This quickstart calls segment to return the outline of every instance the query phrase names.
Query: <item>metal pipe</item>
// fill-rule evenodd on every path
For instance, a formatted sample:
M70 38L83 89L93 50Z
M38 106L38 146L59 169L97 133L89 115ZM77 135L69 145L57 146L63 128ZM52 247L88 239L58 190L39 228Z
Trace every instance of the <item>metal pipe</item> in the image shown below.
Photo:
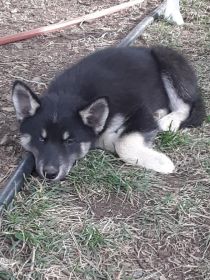
M21 161L16 169L12 175L8 180L3 190L0 195L0 213L6 205L7 206L8 206L16 194L16 193L20 191L24 183L25 178L29 176L32 172L34 168L34 158L32 154L30 153L25 153L22 160Z
M166 2L164 2L159 6L152 12L141 21L140 22L140 23L136 25L136 27L132 29L128 35L116 46L120 47L124 47L129 46L143 33L147 26L154 22L161 14L162 16L164 12L166 7Z

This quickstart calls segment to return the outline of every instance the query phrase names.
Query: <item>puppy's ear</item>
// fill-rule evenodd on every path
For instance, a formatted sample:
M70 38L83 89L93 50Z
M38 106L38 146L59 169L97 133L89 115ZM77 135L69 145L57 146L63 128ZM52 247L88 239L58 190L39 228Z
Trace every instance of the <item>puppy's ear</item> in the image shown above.
M15 81L13 85L12 92L12 98L16 113L17 119L20 121L27 117L32 116L36 113L36 111L40 106L40 102L38 98L27 85L20 81Z
M79 113L83 121L83 123L90 127L92 127L96 134L100 133L103 129L105 125L107 118L109 114L109 108L108 103L105 97L103 97L96 100L85 108L83 110L79 111Z

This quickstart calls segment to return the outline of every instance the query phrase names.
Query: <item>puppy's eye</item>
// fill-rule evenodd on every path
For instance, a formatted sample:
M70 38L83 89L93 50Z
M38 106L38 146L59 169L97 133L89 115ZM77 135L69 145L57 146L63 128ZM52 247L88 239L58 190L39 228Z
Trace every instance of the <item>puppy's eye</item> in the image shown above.
M39 139L40 142L46 142L47 138L47 133L46 129L43 128L41 131L41 133Z
M75 143L74 139L73 139L68 131L65 131L62 136L62 139L63 143L67 144L68 145L72 144L74 141Z
M47 138L45 138L42 136L40 136L39 139L40 142L46 142Z
M73 139L69 137L70 138L68 138L62 141L66 144L69 145L73 143L74 141L74 139Z

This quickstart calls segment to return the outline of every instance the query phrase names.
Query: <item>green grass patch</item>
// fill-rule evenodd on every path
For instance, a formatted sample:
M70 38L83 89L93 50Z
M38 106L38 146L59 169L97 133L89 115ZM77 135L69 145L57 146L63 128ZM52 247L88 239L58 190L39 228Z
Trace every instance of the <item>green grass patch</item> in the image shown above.
M104 236L103 235L96 226L92 225L89 224L84 226L82 231L80 235L79 236L79 240L82 246L87 246L90 250L94 250L97 249L106 244L106 241Z
M150 179L149 172L142 169L133 167L129 168L126 166L122 166L122 162L112 155L101 151L93 151L84 159L79 162L76 167L74 167L69 175L69 181L75 188L79 190L84 189L100 190L112 192L120 192L118 191L129 192L133 190L146 191L149 187L150 183Z
M157 144L159 148L168 149L176 149L177 147L184 146L188 145L190 143L190 139L189 136L180 131L176 132L170 131L167 131L160 133L157 140Z
M16 280L17 278L10 273L11 272L5 271L0 271L0 279L3 280Z
M210 115L208 115L206 119L207 123L210 123Z
M202 164L207 173L210 175L210 159L205 159Z

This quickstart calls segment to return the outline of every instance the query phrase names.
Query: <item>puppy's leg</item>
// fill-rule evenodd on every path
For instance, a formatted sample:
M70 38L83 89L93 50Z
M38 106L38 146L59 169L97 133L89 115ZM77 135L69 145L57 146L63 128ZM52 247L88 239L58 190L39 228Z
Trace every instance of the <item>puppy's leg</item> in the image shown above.
M164 16L166 19L176 23L177 25L181 25L185 23L184 22L181 13L180 14L179 0L167 0L166 7L165 11Z
M158 121L159 128L163 131L170 131L168 130L175 132L179 129L182 122L185 121L189 114L190 108L186 103L185 111L178 111L172 112L169 114L165 116Z
M175 169L174 165L170 159L170 158L165 155L150 148L146 145L144 139L143 134L138 132L134 132L129 134L124 135L117 140L115 144L115 148L117 153L121 159L127 163L144 167L148 169L151 169L158 172L167 174L168 173L172 173Z
M190 104L186 103L179 95L177 90L176 89L173 85L170 79L166 75L162 75L162 79L168 96L169 97L170 107L172 112L171 113L164 116L158 120L158 123L159 127L162 131L166 131L170 130L173 131L177 131L180 127L181 123L183 122L189 117L191 108Z

